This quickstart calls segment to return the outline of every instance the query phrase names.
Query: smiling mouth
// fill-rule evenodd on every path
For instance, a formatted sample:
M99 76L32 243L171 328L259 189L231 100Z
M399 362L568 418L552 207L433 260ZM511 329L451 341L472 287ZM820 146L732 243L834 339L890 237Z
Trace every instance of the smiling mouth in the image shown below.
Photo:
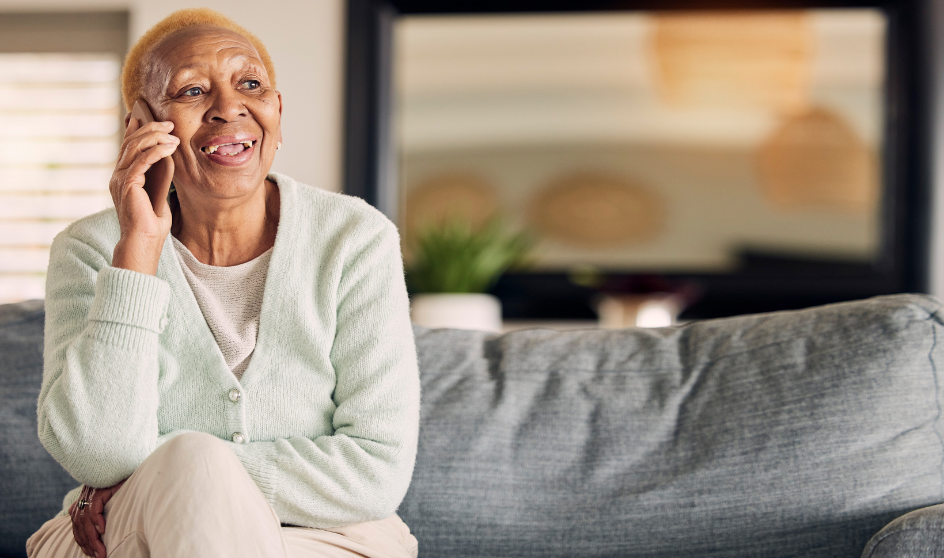
M245 141L243 142L228 143L208 146L201 148L202 151L207 154L216 154L220 155L233 156L243 152L249 149L254 145L255 141Z

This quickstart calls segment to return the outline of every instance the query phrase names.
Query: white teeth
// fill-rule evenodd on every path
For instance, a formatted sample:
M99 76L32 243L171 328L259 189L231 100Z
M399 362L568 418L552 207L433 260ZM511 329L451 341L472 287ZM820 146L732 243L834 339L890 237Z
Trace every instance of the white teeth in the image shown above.
M212 145L214 146L209 146L205 148L207 153L210 154L214 153L221 146L217 145Z
M246 150L247 149L251 148L253 143L252 141L246 141L244 142L241 143L245 146Z

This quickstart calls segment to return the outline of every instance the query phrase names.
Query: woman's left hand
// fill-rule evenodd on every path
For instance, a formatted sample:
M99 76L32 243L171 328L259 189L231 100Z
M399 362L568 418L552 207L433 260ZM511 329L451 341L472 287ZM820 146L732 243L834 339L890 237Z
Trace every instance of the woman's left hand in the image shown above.
M97 489L84 486L77 502L73 503L69 509L69 513L72 520L74 538L76 542L86 555L98 558L106 558L106 550L101 538L105 531L104 506L126 481L122 481L110 487ZM84 503L80 509L79 505L80 502Z

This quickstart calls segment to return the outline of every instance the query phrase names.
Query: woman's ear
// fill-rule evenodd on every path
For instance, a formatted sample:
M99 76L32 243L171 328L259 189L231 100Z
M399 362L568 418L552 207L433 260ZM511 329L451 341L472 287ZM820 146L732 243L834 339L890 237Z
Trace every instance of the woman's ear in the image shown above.
M279 101L279 109L280 119L282 114L284 106L282 97L281 93L277 92L278 97ZM278 142L280 146L283 140L282 136L281 125L281 121L279 125Z

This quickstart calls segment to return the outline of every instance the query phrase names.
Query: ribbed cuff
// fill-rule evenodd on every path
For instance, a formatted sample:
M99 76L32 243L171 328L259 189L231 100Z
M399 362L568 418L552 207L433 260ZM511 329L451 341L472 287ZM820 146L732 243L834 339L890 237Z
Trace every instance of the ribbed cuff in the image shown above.
M156 345L156 334L152 331L138 327L113 322L93 321L89 322L86 332L91 338L124 350L135 351L148 350Z
M88 319L94 321L108 322L133 326L149 330L156 333L161 333L167 323L166 313L170 297L170 288L167 282L154 276L119 268L105 267L99 271L95 291L95 297L89 312Z
M277 464L278 452L274 442L259 442L244 444L238 444L227 442L243 465L249 475L255 482L268 501L272 503L277 490L278 480L278 468Z

